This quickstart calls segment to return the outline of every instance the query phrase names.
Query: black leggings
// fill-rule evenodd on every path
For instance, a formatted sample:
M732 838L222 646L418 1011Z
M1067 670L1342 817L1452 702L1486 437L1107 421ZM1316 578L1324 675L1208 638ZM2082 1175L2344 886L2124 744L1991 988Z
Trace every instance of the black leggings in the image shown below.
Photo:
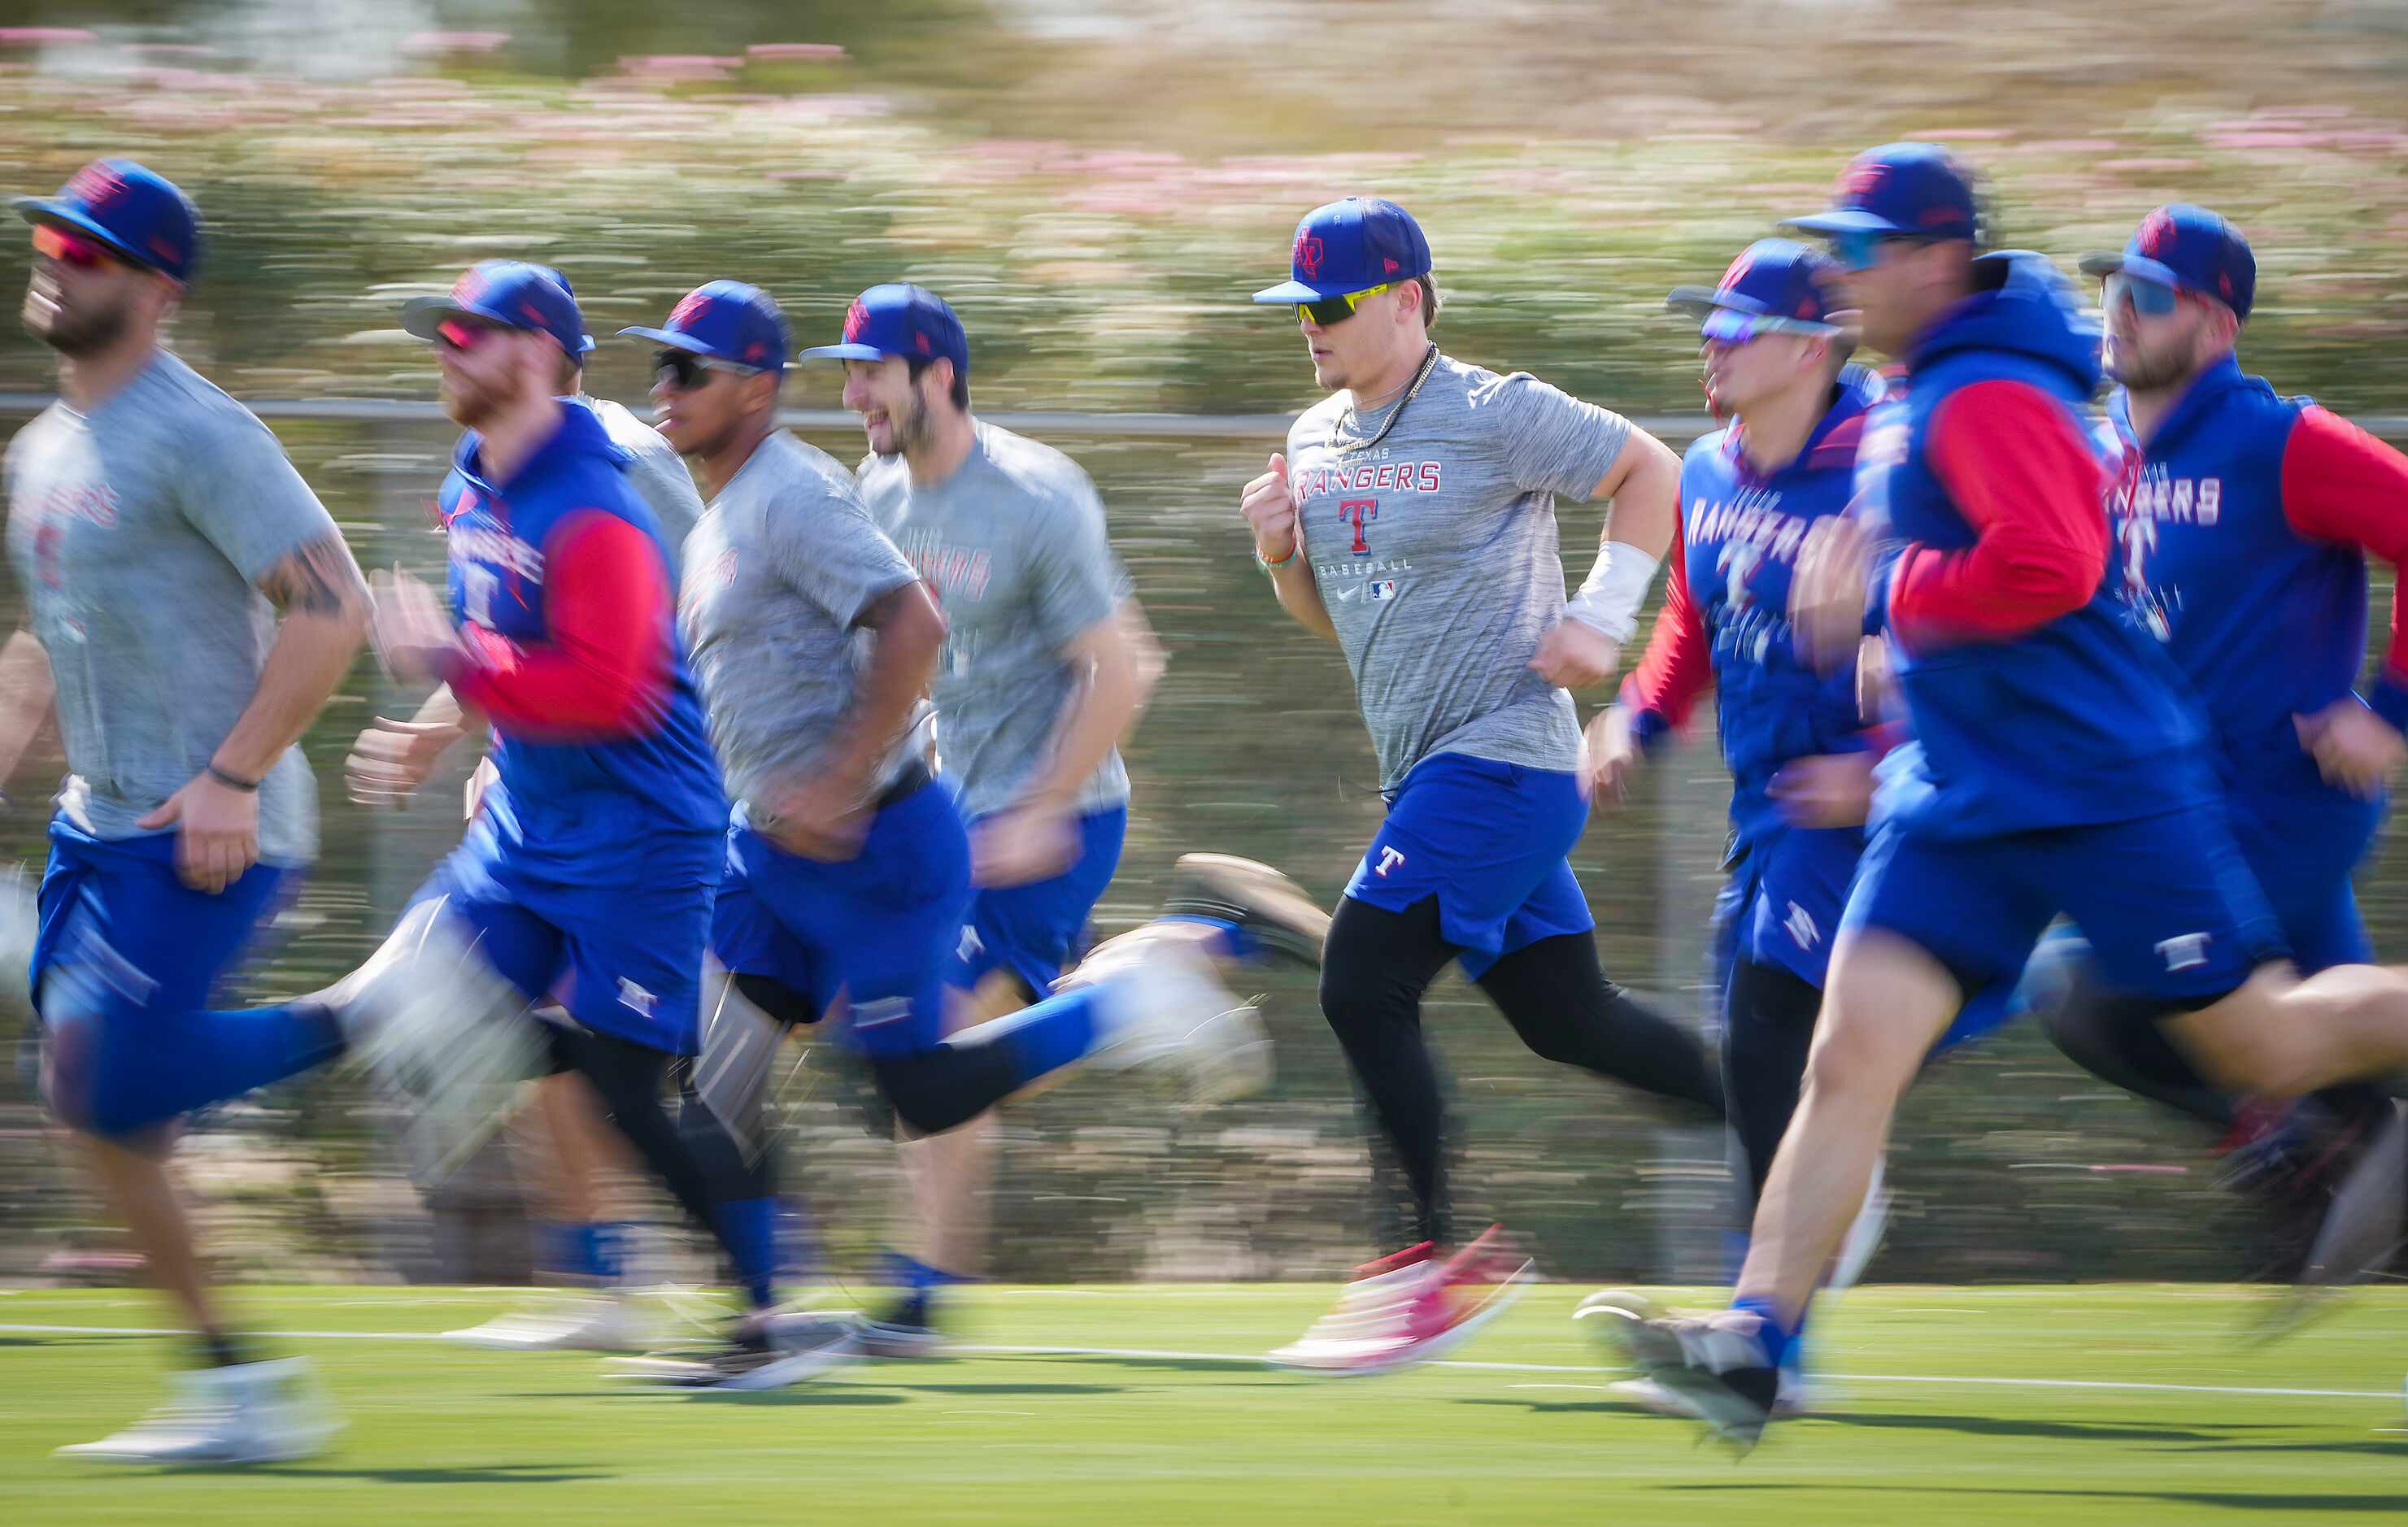
M1726 1024L1722 1056L1722 1073L1732 1131L1743 1160L1750 1209L1759 1201L1777 1149L1798 1105L1822 998L1821 991L1786 969L1740 959L1731 970L1726 992Z
M1428 983L1463 950L1442 936L1438 900L1432 896L1398 913L1344 898L1335 915L1325 949L1320 992L1322 1006L1363 1092L1381 1144L1374 1160L1400 1171L1411 1197L1413 1239L1441 1243L1451 1238L1443 1156L1443 1106L1435 1068L1421 1029L1420 1004ZM1545 938L1501 958L1478 982L1534 1054L1698 1105L1720 1119L1724 1103L1719 1080L1698 1041L1680 1027L1639 1004L1607 979L1598 963L1593 936L1586 933Z
M1008 1031L973 1044L953 1041L898 1055L869 1056L867 1062L882 1096L905 1123L920 1134L938 1134L969 1121L1016 1092L1027 1075L1015 1035ZM738 972L731 977L738 992L773 1020L790 1026L816 1022L822 1015L809 997L771 977Z
M724 1203L767 1197L771 1189L767 1153L750 1163L717 1117L688 1095L673 1124L663 1103L663 1084L676 1058L658 1050L590 1031L552 1027L551 1041L555 1068L582 1076L597 1093L607 1117L694 1220L715 1238L740 1270L747 1262L719 1207Z

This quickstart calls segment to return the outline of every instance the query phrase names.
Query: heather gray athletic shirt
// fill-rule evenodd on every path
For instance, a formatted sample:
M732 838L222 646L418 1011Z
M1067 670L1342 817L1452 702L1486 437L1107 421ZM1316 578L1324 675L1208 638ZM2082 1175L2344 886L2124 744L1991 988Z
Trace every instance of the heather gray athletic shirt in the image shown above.
M666 438L629 409L614 402L580 395L581 400L599 417L611 442L628 454L627 477L658 521L673 580L681 576L682 545L705 509L685 462Z
M1623 417L1575 399L1523 372L1505 377L1441 356L1393 430L1378 446L1361 450L1403 402L1352 419L1347 394L1337 393L1303 413L1290 429L1288 458L1301 544L1353 676L1386 789L1394 789L1419 761L1440 751L1566 772L1577 767L1581 739L1571 697L1527 668L1544 631L1561 618L1566 599L1553 495L1585 499L1615 461L1631 428Z
M1044 766L1064 703L1084 676L1061 655L1068 642L1111 615L1129 595L1130 582L1110 549L1101 502L1084 470L1057 450L982 422L968 458L948 478L931 487L914 486L903 458L867 457L857 470L862 494L871 513L939 595L950 634L932 688L944 769L963 788L965 811L974 817L1007 808ZM1116 749L1106 757L1069 804L1082 813L1125 802L1129 795L1128 777Z
M6 452L8 555L30 607L30 628L49 653L69 775L59 803L69 818L105 840L147 835L134 824L201 772L254 695L278 620L255 581L288 553L337 529L264 423L179 359L165 352L88 415L57 401L16 435ZM297 746L273 764L258 791L261 860L284 866L308 863L317 850L315 782Z
M782 430L767 437L708 507L688 541L679 616L730 799L752 806L821 766L833 729L853 703L860 670L868 658L870 635L858 621L882 595L917 579L917 574L863 508L851 476L836 460ZM870 784L882 790L925 745L929 711L924 702Z

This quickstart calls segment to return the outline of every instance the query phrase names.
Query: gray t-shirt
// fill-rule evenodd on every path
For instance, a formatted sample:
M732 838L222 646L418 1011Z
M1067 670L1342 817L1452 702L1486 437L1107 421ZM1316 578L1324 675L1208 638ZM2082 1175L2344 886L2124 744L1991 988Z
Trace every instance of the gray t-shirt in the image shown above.
M628 454L627 477L657 521L673 579L679 577L682 545L705 508L684 460L666 438L629 409L615 402L580 395L601 421L611 442Z
M867 457L858 470L862 497L874 517L939 596L950 632L932 688L944 768L962 787L966 811L974 817L1009 807L1045 764L1064 705L1083 676L1062 653L1068 642L1115 613L1131 586L1110 549L1101 502L1088 476L1068 455L981 421L970 454L941 484L916 486L903 458ZM1071 806L1083 812L1125 802L1130 792L1125 767L1114 749L1083 784Z
M278 621L255 580L299 545L337 533L335 524L263 422L174 356L164 352L88 416L56 402L16 435L6 452L8 556L28 601L31 630L49 653L69 775L59 803L67 816L105 840L145 835L135 823L202 771L253 697ZM258 792L261 859L284 865L307 863L317 852L315 781L297 746L273 765Z
M730 799L744 806L812 772L852 701L871 638L859 620L882 596L918 579L913 568L871 520L842 464L783 430L767 437L708 507L688 540L679 616ZM872 783L883 789L925 745L929 713L924 701Z
M1627 421L1521 373L1505 377L1441 356L1393 429L1378 446L1361 450L1403 401L1354 419L1347 393L1337 393L1303 413L1290 429L1288 461L1303 550L1354 678L1386 789L1393 789L1420 760L1441 751L1557 771L1576 768L1581 740L1571 697L1527 668L1544 631L1560 618L1567 599L1552 497L1586 498L1610 469L1630 431Z

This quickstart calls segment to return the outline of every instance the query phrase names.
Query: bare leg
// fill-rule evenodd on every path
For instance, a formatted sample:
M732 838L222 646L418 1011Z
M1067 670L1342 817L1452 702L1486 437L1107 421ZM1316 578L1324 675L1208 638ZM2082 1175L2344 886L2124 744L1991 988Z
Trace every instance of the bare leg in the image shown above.
M1843 935L1835 949L1799 1107L1778 1150L1756 1216L1749 1252L1735 1290L1737 1297L1767 1301L1794 1326L1865 1198L1897 1103L1928 1050L1962 1006L1962 992L1944 967L1916 945L1876 930Z
M552 1169L544 1181L551 1218L564 1224L591 1223L605 1220L612 1177L628 1170L628 1151L603 1116L590 1084L576 1075L565 1073L541 1078L537 1084L537 1114L549 1143Z
M2332 968L2301 981L2286 966L2262 966L2241 989L2210 1007L2163 1020L2165 1032L2210 1078L2230 1089L2285 1101L2342 1081L2380 1078L2408 1071L2408 970L2356 964Z
M136 1141L116 1141L81 1134L77 1136L107 1198L145 1257L150 1281L174 1303L195 1330L209 1338L224 1334L220 1313L206 1286L202 1263L191 1223L167 1167L168 1125Z
M940 1135L922 1135L898 1123L900 1154L909 1183L913 1226L913 1253L928 1265L950 1274L975 1276L984 1262L989 1242L987 1191L993 1179L997 1146L995 1117L991 1111ZM947 1017L950 1033L1017 1012L1026 1005L1018 981L1000 971L991 972L972 992L957 993Z

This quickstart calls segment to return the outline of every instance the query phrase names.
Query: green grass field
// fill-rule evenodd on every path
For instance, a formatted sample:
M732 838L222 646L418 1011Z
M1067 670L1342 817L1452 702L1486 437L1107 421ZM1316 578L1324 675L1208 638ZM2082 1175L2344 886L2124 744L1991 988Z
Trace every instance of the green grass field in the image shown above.
M1832 1309L1818 1348L1840 1390L1830 1415L1781 1427L1744 1463L1696 1443L1693 1427L1629 1408L1604 1387L1618 1377L1567 1319L1580 1289L1539 1288L1445 1365L1369 1380L1322 1382L1267 1369L1252 1356L1291 1335L1323 1306L1319 1288L1215 1286L987 1289L969 1297L963 1341L999 1349L913 1363L862 1364L805 1387L749 1398L682 1395L608 1386L591 1357L488 1353L409 1337L480 1320L515 1297L502 1290L242 1290L237 1299L253 1322L314 1360L351 1425L332 1454L275 1469L165 1471L57 1462L50 1449L111 1431L154 1401L168 1342L65 1328L142 1328L161 1317L140 1292L0 1292L0 1520L11 1523L385 1523L795 1522L1445 1520L2105 1522L2309 1520L2322 1514L2408 1514L2408 1424L2400 1391L2408 1359L2408 1292L2370 1294L2276 1348L2253 1349L2236 1339L2259 1292L2187 1286L1858 1290Z

